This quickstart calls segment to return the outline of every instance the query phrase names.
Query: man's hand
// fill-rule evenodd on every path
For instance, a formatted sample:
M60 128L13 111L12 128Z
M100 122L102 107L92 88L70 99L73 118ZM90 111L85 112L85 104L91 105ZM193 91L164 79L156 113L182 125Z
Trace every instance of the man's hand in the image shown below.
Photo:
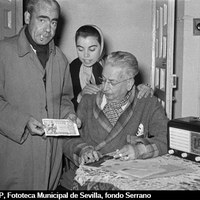
M154 93L154 91L149 85L141 84L137 86L137 88L139 91L137 98L140 99L143 97L145 97L146 98L150 93L151 97L152 97Z
M41 123L32 117L31 117L28 122L27 125L27 127L31 135L34 135L32 136L37 135L42 136L44 133L44 131L42 123Z
M80 128L81 126L81 121L75 114L71 113L69 114L67 119L71 120L72 121L77 124L77 127Z

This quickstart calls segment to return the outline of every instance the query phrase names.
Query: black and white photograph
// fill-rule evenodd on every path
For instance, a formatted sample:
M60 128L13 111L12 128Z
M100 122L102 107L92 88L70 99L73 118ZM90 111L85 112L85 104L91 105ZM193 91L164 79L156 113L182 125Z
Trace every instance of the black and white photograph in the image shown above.
M0 0L0 199L27 198L51 198L61 199L72 198L97 198L101 199L118 198L136 198L173 197L176 190L177 194L190 197L186 191L191 191L190 196L196 191L200 190L200 7L200 0Z

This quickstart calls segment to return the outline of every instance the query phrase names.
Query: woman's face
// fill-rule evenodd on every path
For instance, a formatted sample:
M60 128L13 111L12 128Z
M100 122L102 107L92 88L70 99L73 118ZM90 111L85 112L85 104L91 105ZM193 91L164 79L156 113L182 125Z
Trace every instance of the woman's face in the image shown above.
M101 47L96 37L94 36L89 36L85 38L80 36L79 36L76 43L77 54L79 58L83 64L85 66L89 67L91 66L98 61L101 54Z
M133 80L133 79L131 80L124 77L122 68L118 67L116 67L114 68L110 63L106 63L104 66L102 74L102 76L104 80L102 86L102 90L106 97L108 102L120 102L125 96L130 89L130 83L132 88Z

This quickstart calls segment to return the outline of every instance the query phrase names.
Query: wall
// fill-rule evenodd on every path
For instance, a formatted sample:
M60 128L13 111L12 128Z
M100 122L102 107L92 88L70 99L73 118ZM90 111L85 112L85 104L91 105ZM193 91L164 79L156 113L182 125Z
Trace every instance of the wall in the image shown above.
M0 0L0 40L4 39L6 37L10 37L18 33L21 28L22 28L23 22L23 9L22 4L23 6L23 1L21 0L16 0L10 1Z
M174 116L175 118L189 116L200 116L200 36L193 36L193 18L200 18L200 0L184 0L186 1L180 0L182 1L177 1L177 10L176 27L177 31L176 36L176 60L175 65L176 73L179 79L178 82L178 89L175 93L176 103L175 102Z
M101 28L104 34L107 46L107 51L109 52L119 50L129 51L133 53L137 58L139 62L144 80L144 82L149 83L150 81L151 50L152 30L152 0L58 0L61 6L63 18L62 27L63 28L62 35L60 35L60 46L63 51L68 58L70 62L76 57L76 53L74 40L74 36L76 31L81 25L88 24L95 24Z

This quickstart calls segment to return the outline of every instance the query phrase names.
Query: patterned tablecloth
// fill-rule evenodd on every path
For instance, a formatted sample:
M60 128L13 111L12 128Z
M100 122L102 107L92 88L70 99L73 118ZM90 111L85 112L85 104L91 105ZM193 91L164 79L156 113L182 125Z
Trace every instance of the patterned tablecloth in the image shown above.
M108 167L103 166L97 167L92 167L83 165L77 170L75 180L73 186L73 190L200 190L200 163L193 162L188 160L182 159L178 157L169 155L165 155L165 156L154 158L158 164L158 169L155 165L156 170L161 170L159 173L145 177L139 178L131 175L120 173L114 170L109 170ZM147 159L145 164L147 167L150 160L151 159Z

